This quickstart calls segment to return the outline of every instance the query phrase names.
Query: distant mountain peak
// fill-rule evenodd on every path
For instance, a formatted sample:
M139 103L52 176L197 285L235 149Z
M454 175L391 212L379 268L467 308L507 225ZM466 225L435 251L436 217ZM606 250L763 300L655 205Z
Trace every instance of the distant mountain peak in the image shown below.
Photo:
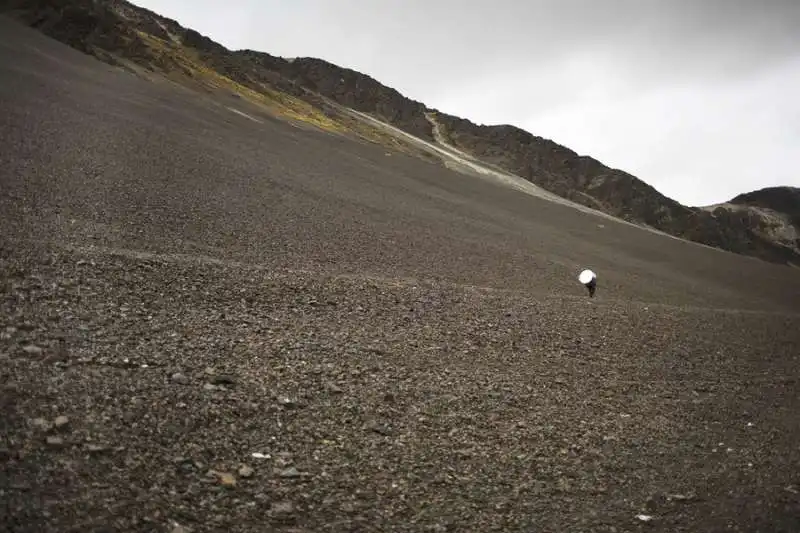
M800 188L788 186L772 186L745 193L739 194L729 202L733 204L747 205L766 208L770 209L791 215L800 215Z

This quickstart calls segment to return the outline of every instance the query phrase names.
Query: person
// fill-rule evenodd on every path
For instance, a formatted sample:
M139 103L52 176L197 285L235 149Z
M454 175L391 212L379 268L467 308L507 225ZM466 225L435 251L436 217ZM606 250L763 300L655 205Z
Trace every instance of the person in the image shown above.
M579 276L579 280L587 289L589 293L590 298L593 298L596 290L597 282L597 276L592 270L586 269L581 272Z
M596 290L597 278L593 277L590 281L589 283L585 284L589 293L590 298L593 298L594 295Z

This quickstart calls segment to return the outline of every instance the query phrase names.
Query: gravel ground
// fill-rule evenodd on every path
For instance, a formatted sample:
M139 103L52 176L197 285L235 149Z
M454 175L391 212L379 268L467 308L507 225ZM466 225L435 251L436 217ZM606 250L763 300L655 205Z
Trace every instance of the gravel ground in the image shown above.
M800 319L763 314L600 303L580 299L540 299L437 283L416 284L271 272L259 268L128 253L52 250L22 257L3 256L3 367L7 511L12 531L169 531L173 522L196 531L638 531L792 531L799 515L797 357L780 340Z
M144 82L0 20L0 147L0 369L2 421L0 523L13 532L123 531L282 531L786 531L800 531L800 394L800 279L796 271L662 237L510 191L377 148L273 122L256 123L177 89ZM574 279L582 265L601 274L597 298L589 300Z

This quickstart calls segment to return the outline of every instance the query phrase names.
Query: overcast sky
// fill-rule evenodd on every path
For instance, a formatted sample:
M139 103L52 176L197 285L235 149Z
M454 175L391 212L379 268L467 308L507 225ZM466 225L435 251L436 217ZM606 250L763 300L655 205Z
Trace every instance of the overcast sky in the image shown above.
M665 194L687 205L706 205L725 201L739 193L774 185L800 185L800 0L429 0L133 0L137 4L172 18L233 49L250 48L285 57L318 57L364 73L433 108L485 124L511 123L641 178Z

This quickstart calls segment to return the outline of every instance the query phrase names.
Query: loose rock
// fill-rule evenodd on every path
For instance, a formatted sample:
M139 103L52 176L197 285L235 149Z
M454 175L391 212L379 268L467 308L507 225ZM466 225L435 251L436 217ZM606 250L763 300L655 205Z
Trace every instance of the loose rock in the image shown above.
M60 437L51 435L46 438L46 442L48 446L56 448L64 445L64 440Z
M86 451L91 454L98 454L106 452L110 449L108 446L100 444L88 444L86 447Z
M211 473L213 473L218 479L220 483L224 486L228 487L232 487L236 486L237 482L235 477L231 473L225 472L219 472L215 471Z
M192 530L176 522L173 522L173 525L170 531L170 533L190 533L193 531Z
M288 397L282 397L278 399L279 403L279 404L288 409L292 408L296 406L296 402L292 399Z
M230 386L236 384L236 380L232 375L220 374L222 375L217 375L211 378L210 382L214 385L221 385Z
M175 373L170 376L170 380L174 383L180 384L183 385L188 384L190 381L188 377L185 374L178 372Z
M280 502L276 502L272 504L271 509L272 513L276 515L283 515L292 513L294 511L294 507L292 503L287 501Z
M35 418L30 421L30 425L36 429L44 431L48 431L52 429L53 426L51 422L43 418Z
M34 345L26 345L23 349L24 352L28 355L35 356L39 356L43 354L43 350L41 347Z
M392 434L392 430L388 425L377 422L374 422L367 425L368 429L377 434L384 436L389 436Z
M280 467L287 467L293 463L293 453L284 451L276 454L276 465Z
M301 476L301 474L297 468L292 466L282 470L279 475L283 478L296 478Z

